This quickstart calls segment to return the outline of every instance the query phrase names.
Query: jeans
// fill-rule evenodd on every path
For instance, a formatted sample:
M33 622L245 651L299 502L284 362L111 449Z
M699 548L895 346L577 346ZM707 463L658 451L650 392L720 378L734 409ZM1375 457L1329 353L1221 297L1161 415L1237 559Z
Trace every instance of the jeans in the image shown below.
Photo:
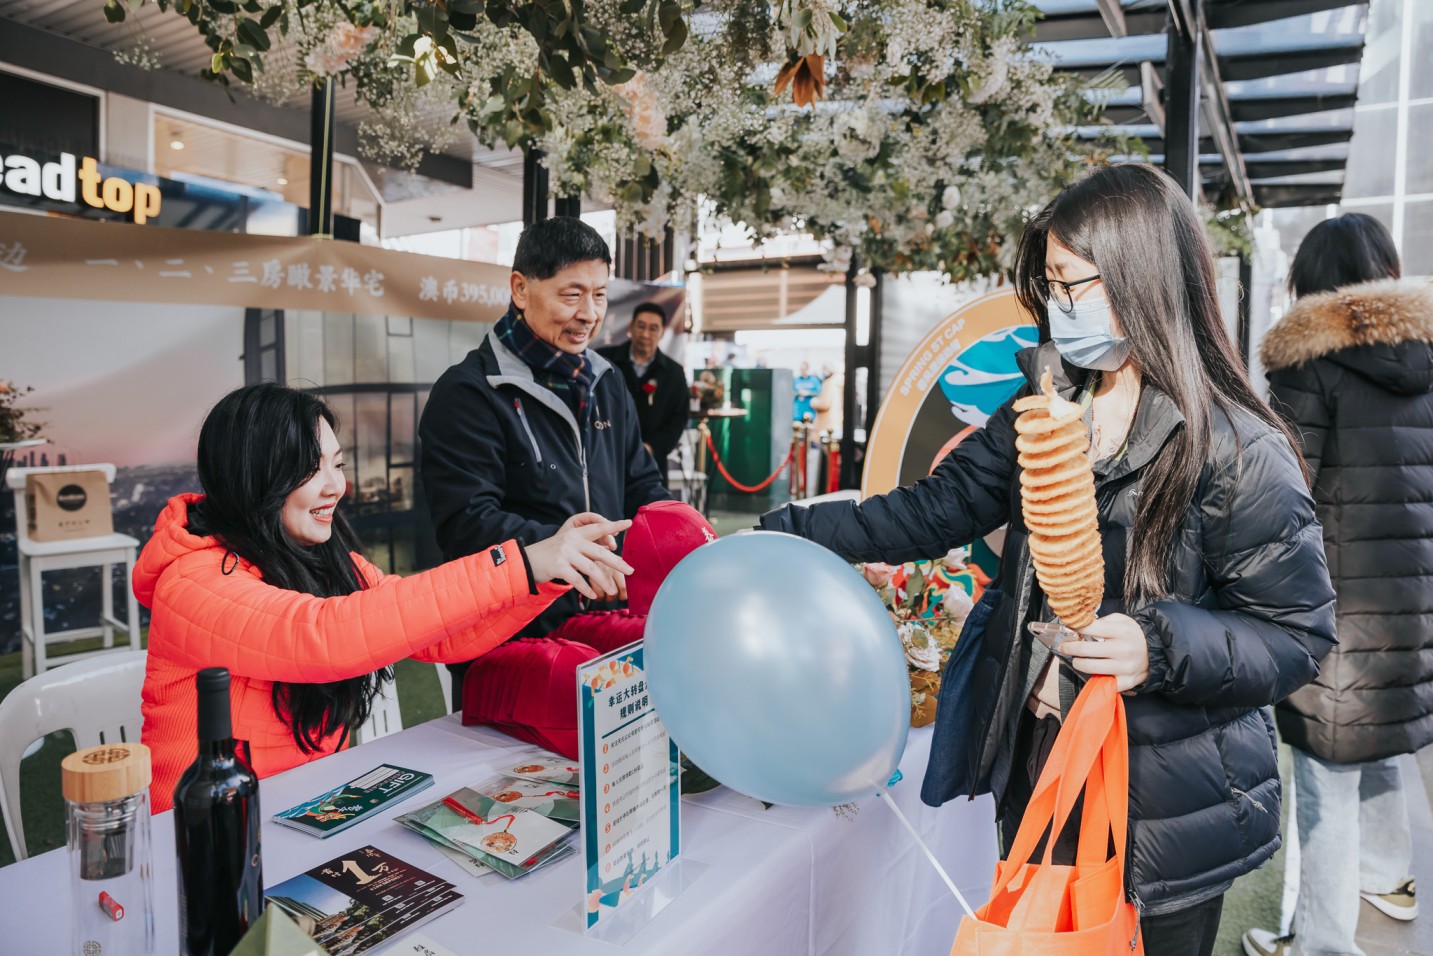
M1408 877L1411 864L1411 832L1397 758L1346 764L1331 764L1295 747L1293 756L1300 855L1300 890L1293 921L1295 956L1364 956L1354 940L1360 908L1360 891L1377 894L1391 893Z
M1424 785L1430 808L1433 809L1433 743L1417 752L1416 759Z
M1147 917L1141 920L1141 930L1146 956L1211 956L1217 938L1224 898L1223 894L1189 908L1155 917Z

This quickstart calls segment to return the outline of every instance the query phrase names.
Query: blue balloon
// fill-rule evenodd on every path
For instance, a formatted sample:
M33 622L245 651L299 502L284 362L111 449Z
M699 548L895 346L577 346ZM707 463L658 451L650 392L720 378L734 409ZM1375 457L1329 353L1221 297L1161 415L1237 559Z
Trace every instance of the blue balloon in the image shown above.
M645 629L645 661L653 702L671 736L694 763L725 785L766 802L791 805L832 805L868 796L885 788L900 762L909 728L910 686L904 652L889 614L861 575L835 554L802 538L776 532L755 532L720 539L695 550L671 571L655 597Z

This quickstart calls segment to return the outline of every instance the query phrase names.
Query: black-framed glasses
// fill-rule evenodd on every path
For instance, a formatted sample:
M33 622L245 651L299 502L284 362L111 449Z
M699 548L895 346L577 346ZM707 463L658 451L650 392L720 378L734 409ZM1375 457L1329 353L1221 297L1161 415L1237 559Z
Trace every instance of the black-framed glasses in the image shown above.
M1091 282L1096 281L1102 278L1098 273L1089 277L1069 282L1038 276L1034 278L1033 283L1037 291L1047 301L1053 301L1065 314L1072 314L1074 307L1073 288Z

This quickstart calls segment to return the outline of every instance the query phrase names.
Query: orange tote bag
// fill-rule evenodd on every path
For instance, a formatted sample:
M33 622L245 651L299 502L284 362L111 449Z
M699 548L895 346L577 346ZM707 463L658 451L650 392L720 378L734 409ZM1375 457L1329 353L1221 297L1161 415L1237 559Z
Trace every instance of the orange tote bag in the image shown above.
M1007 859L997 863L989 902L961 922L950 956L1144 956L1137 909L1124 895L1128 816L1128 736L1124 706L1112 677L1093 677L1086 683L1063 725L1037 783ZM1075 865L1054 865L1050 859L1055 840L1073 811L1082 789L1085 795ZM1052 835L1039 862L1030 859L1047 827Z

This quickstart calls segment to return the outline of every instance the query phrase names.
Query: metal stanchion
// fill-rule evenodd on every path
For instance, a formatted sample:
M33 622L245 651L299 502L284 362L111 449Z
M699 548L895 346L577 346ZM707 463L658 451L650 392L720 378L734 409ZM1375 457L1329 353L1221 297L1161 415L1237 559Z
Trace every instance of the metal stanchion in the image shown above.
M706 418L701 418L697 425L698 436L696 454L696 473L705 476L702 481L703 488L698 509L704 516L708 515L707 507L708 501L707 489L710 485L710 480L707 474L707 442L711 433Z

